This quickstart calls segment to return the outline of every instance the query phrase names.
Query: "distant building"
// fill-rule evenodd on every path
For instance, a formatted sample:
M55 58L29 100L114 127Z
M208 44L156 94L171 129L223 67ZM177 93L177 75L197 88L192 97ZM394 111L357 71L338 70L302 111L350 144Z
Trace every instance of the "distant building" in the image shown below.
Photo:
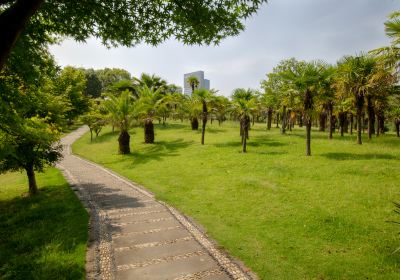
M192 89L189 83L188 82L188 78L192 76L195 76L199 81L199 86L197 87L198 89L203 88L209 90L210 90L210 80L204 78L204 71L195 71L197 72L193 72L185 74L184 75L184 94L187 95L191 95L192 93Z

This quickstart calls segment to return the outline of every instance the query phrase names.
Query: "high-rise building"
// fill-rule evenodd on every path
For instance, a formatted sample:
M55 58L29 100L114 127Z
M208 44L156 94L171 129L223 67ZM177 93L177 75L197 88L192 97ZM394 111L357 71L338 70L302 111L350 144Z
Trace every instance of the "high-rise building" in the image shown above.
M193 72L184 74L184 94L189 95L193 94L192 93L192 89L191 86L188 82L188 78L192 76L196 77L199 81L199 86L197 87L198 89L203 88L209 90L210 88L210 80L204 78L204 71L195 71L197 72Z

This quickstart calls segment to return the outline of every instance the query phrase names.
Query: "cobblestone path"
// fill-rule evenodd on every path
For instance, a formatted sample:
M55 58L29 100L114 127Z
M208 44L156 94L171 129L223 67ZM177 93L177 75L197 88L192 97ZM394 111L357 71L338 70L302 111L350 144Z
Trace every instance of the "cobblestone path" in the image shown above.
M181 280L192 279L252 279L241 268L215 247L196 226L173 208L162 202L155 200L154 196L143 188L128 180L102 167L71 154L70 145L88 130L83 127L62 138L62 143L64 147L64 158L58 165L80 199L90 213L90 239L87 256L87 279L177 279Z

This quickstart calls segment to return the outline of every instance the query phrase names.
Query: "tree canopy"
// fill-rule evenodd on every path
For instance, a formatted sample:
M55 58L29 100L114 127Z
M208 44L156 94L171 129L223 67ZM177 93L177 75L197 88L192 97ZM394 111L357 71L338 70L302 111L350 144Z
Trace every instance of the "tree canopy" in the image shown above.
M68 36L78 41L84 41L90 37L97 37L107 46L133 46L143 42L152 45L156 45L171 37L174 37L185 44L218 44L223 38L236 35L245 28L242 20L255 13L266 0L215 0L211 1L191 0L152 1L142 0L103 0L97 1L89 0L79 1L79 5L75 1L61 0L1 0L0 8L0 71L21 33L28 36L35 42L48 42L55 39Z

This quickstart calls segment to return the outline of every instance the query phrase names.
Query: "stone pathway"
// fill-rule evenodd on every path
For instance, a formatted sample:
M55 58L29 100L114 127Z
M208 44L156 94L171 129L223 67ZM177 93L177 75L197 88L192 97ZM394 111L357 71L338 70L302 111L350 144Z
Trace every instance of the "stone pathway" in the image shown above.
M61 170L82 202L90 213L90 239L87 256L87 279L177 279L181 280L192 279L253 279L248 275L241 268L223 253L219 251L211 241L194 225L176 210L164 203L156 200L153 195L142 187L98 165L71 154L70 145L87 131L87 127L82 127L61 139L64 146L64 157L58 166Z

